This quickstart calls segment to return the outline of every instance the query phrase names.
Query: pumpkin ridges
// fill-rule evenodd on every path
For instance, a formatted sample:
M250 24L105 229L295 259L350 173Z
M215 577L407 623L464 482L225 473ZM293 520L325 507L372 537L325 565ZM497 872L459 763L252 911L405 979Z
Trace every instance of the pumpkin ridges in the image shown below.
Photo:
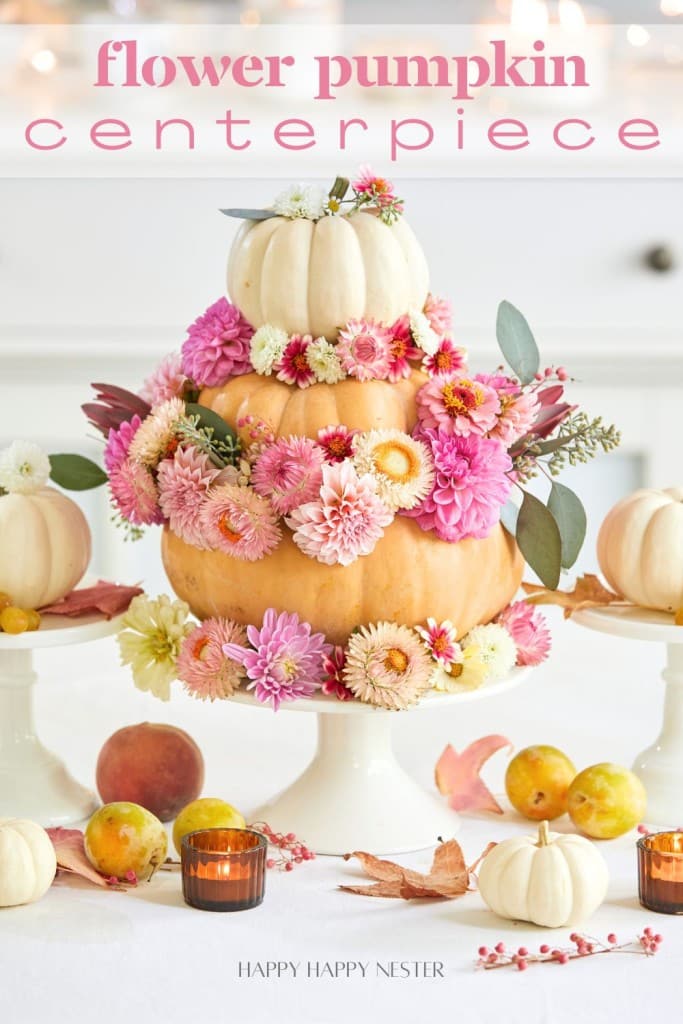
M339 329L350 319L361 317L366 306L367 291L365 269L360 248L356 236L346 217L324 218L317 223L313 234L309 256L308 297L309 323L314 337L322 335L332 341L337 337ZM335 240L327 240L334 230L340 237ZM356 268L353 274L348 273L348 267Z

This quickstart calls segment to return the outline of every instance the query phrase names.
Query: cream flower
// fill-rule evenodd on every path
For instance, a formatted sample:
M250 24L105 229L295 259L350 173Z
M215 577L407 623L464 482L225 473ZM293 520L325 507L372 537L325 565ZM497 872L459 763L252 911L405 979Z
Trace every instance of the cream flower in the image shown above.
M325 215L328 197L323 189L313 185L293 184L278 194L273 203L272 208L278 215L289 218L302 218L316 220Z
M194 623L187 621L189 607L185 602L178 600L172 602L165 594L154 600L143 594L133 599L122 621L125 629L117 635L123 665L130 665L135 685L141 690L150 692L160 699L167 701L170 697L170 684L177 676L176 663L183 641L195 628Z
M439 691L453 693L476 689L489 677L489 668L482 659L479 647L471 644L462 648L460 658L451 663L448 667L437 665L430 678L431 687Z
M487 625L477 625L468 633L463 642L466 645L472 645L478 648L481 660L487 668L487 679L494 680L501 679L507 675L515 665L517 656L517 648L509 632L501 625L492 623Z
M315 375L318 382L329 384L335 384L344 379L346 375L334 346L322 336L307 346L306 359L309 366Z
M380 622L363 627L349 637L343 671L343 683L361 701L390 710L404 710L416 703L429 686L432 661L415 632L408 627L390 622Z
M0 487L9 493L30 494L35 492L45 486L49 478L51 468L48 456L38 445L32 442L23 440L16 440L6 448L0 451Z
M136 432L130 445L129 456L135 462L154 468L170 451L175 445L179 425L186 420L184 402L179 398L172 398L162 403L147 416Z
M410 328L413 339L416 345L428 355L434 355L438 350L440 341L439 336L434 332L426 315L420 311L412 310L409 314Z
M265 324L258 328L252 337L250 345L250 359L255 372L262 375L271 375L274 366L280 359L288 342L288 335L284 330L269 324Z
M375 479L378 496L393 511L413 508L430 493L434 480L434 471L431 455L423 443L396 429L385 429L357 434L353 440L353 462L359 475L369 474Z

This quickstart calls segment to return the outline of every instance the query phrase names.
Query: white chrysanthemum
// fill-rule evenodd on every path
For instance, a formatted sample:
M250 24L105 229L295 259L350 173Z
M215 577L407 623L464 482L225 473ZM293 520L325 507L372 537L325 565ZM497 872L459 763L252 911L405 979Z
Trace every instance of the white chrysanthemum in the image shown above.
M46 485L50 475L50 462L46 453L35 443L22 440L15 440L10 446L0 452L0 487L9 493L30 494L35 492Z
M250 347L250 359L255 372L262 375L271 375L275 363L279 361L289 340L286 332L282 329L269 324L265 324L258 328L252 337Z
M447 667L439 665L434 669L430 678L430 685L438 691L452 693L460 692L478 688L490 675L489 666L483 661L480 648L472 643L460 649L458 657Z
M353 463L359 475L369 474L375 479L377 494L392 511L414 508L431 490L435 478L431 455L423 443L396 429L370 431L356 435L353 440Z
M306 359L309 366L315 375L318 382L329 384L337 383L345 378L346 374L336 353L335 347L322 336L307 346L306 353Z
M426 315L420 311L412 310L409 313L410 328L414 343L428 355L434 355L439 348L440 340L438 336L432 328Z
M486 679L497 680L507 675L515 665L517 657L517 648L509 632L502 626L498 624L492 624L475 626L467 635L464 641L464 645L478 648L481 660L487 667L488 671Z
M272 208L278 215L289 218L302 218L314 220L319 219L325 215L328 197L324 190L316 186L299 184L294 184L285 189L275 198Z
M133 599L122 621L125 628L118 636L122 663L131 667L135 685L141 690L151 692L161 700L170 700L170 684L177 676L176 664L183 640L195 629L194 623L188 621L189 607L185 602L178 600L172 602L165 594L155 600L142 593Z
M179 425L186 421L185 404L182 399L172 398L155 408L145 419L136 432L131 443L129 454L133 461L154 468L168 453L178 434Z

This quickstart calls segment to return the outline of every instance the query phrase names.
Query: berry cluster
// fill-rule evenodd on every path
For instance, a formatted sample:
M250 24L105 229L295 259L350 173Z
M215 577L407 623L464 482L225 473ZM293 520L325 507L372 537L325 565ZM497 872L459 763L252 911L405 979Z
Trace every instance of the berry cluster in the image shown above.
M275 833L267 823L260 822L249 826L252 829L261 833L266 837L269 847L277 856L270 856L266 862L267 868L288 871L293 871L294 865L315 859L315 853L309 849L302 841L298 840L294 833Z
M552 947L547 944L540 945L537 953L530 953L526 947L520 946L516 951L508 950L503 942L499 942L491 949L485 946L479 947L476 965L486 970L512 966L523 972L531 963L552 963L565 964L572 960L603 953L619 952L638 953L650 956L656 953L663 940L662 935L653 933L652 928L648 927L636 939L620 945L614 932L609 934L605 942L573 932L569 937L574 946L564 948Z

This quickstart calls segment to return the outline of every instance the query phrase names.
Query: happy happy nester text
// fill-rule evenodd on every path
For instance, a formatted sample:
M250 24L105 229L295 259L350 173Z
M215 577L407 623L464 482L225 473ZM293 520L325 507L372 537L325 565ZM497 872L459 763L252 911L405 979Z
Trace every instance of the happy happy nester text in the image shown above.
M237 961L237 978L242 979L260 980L281 979L365 979L372 977L395 979L417 978L426 979L445 978L444 963L440 961L309 961Z

